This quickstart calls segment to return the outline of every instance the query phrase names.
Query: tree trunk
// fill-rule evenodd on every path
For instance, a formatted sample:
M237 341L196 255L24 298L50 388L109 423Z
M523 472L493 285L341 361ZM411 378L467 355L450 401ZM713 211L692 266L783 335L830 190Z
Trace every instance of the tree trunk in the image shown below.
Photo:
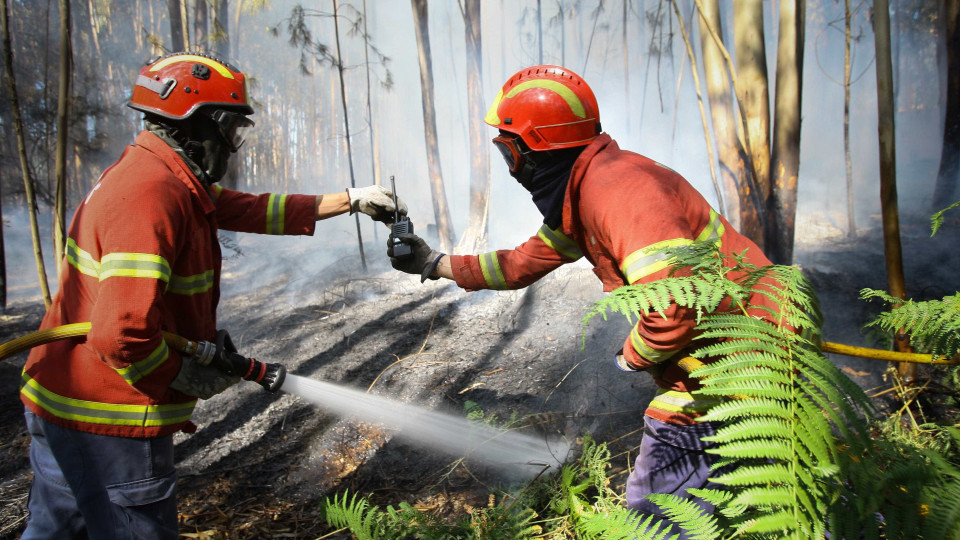
M381 185L379 155L379 150L374 123L374 114L372 106L371 75L369 56L369 35L367 29L368 16L366 6L366 0L363 0L364 46L365 73L366 75L366 99L367 121L369 142L371 157L370 161L371 165L371 177L375 185ZM378 229L375 225L374 230L374 242L379 242Z
M725 206L723 191L718 180L714 155L714 147L707 119L695 55L692 43L676 1L671 2L679 24L681 33L689 59L691 63L691 72L696 92L698 105L705 137L706 149L708 153L708 162L712 180L719 207L722 211Z
M898 298L906 299L899 225L898 199L896 177L895 114L890 34L889 6L887 0L876 0L874 6L874 24L878 102L878 122L882 219L883 227L885 260L889 295ZM901 376L908 384L916 379L916 364L900 363L899 370ZM899 332L894 336L895 350L902 352L910 352L909 342L903 333Z
M183 30L184 26L181 14L181 5L184 0L167 0L168 13L170 22L171 40L171 48L175 51L181 51L186 50Z
M441 250L449 253L454 245L454 236L451 217L444 188L440 160L436 118L431 54L429 36L427 0L411 0L417 41L420 72L423 114L424 118L425 140L434 212Z
M60 0L60 78L58 88L57 127L57 140L55 170L55 188L56 192L54 210L54 241L57 272L59 277L61 272L66 243L66 158L68 138L68 111L70 95L71 61L72 56L71 31L70 0Z
M216 43L214 48L218 57L225 60L229 57L230 49L229 18L229 0L216 0L213 18L213 26Z
M944 118L943 139L939 169L933 195L931 211L935 212L943 209L952 204L956 190L958 174L960 170L960 0L945 0L943 10L945 26L944 37L947 61L947 83L946 102Z
M30 173L23 122L21 114L14 70L9 25L7 0L0 0L0 25L2 32L3 52L7 83L7 90L12 111L14 127L20 164L31 227L31 234L41 291L45 307L49 308L51 300L42 252L42 247L37 216L37 207L34 189L34 181ZM4 286L4 296L7 291Z
M857 236L855 215L850 136L851 70L851 29L852 15L850 7L850 0L845 0L845 34L844 57L844 109L843 126L844 154L846 185L848 228L847 237L852 239Z
M772 185L767 210L765 251L775 264L792 265L796 208L797 182L800 154L802 75L805 20L805 2L801 0L780 0L779 38L778 42L773 135L771 165Z
M350 180L351 188L356 186L352 155L352 148L346 90L345 91L344 72L345 70L341 50L339 27L338 4L338 0L332 0L333 8L333 18L335 33L337 58L336 65L339 81L340 94L344 124ZM357 235L362 268L365 272L367 268L364 254L362 237L359 218L359 212L355 216Z
M194 27L194 39L192 49L206 52L208 49L208 11L207 0L196 0L195 4Z
M719 47L711 35L708 25L714 28L718 36L721 34L718 0L709 0L701 3L699 22L703 64L710 111L720 165L721 182L725 195L726 208L720 209L735 228L740 229L740 208L742 204L739 200L738 186L744 183L744 164L738 139L733 111L729 75Z
M746 150L750 155L756 177L752 185L760 192L750 195L750 183L744 182L739 191L741 207L741 231L755 241L763 249L763 208L758 208L754 201L765 201L770 194L770 121L768 79L764 33L763 3L752 0L734 0L735 49L738 79L746 121L745 129L748 135L749 146Z
M489 151L487 146L486 127L482 120L484 116L484 99L482 89L481 5L480 0L465 0L463 15L465 25L468 104L468 125L470 141L471 169L470 194L470 207L467 227L459 246L465 252L472 253L484 248L486 244L490 190L489 169Z

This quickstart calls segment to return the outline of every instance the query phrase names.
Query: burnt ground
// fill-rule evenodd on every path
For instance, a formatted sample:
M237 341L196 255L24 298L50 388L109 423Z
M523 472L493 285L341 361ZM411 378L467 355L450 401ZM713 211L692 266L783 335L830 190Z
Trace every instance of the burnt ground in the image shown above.
M645 375L622 374L612 366L612 357L630 328L618 313L583 328L581 318L602 294L600 283L583 263L560 269L524 291L466 293L447 281L426 282L392 271L378 244L366 246L368 270L363 273L355 247L323 248L338 258L317 262L322 238L276 240L252 236L239 239L240 251L225 262L219 327L228 329L241 352L265 361L283 363L291 373L343 385L461 416L471 401L496 423L513 419L531 433L565 438L575 445L584 432L611 447L614 485L621 488L638 446L642 412L655 387ZM487 504L491 491L512 482L492 467L433 451L385 427L334 416L291 393L270 394L246 381L199 405L193 419L199 428L196 434L176 436L182 533L193 538L316 538L332 531L319 519L319 504L325 496L346 490L371 495L376 505L406 501L449 518ZM880 307L857 300L861 287L886 288L880 232L871 228L854 241L823 232L818 240L797 244L797 260L816 286L825 316L825 339L860 346L869 340L859 329ZM28 445L17 390L24 354L0 364L0 538L17 538L22 531L31 473L28 461ZM925 217L902 225L909 296L937 298L959 291L960 224L953 220L932 240ZM38 297L12 301L0 319L0 343L36 330L44 308ZM833 357L860 386L876 393L891 384L882 377L886 364L870 360Z

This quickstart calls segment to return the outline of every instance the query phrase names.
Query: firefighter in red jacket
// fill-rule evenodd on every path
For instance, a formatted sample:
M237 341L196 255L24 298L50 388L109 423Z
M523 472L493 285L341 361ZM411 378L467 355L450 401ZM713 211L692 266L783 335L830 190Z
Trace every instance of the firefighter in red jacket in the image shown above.
M771 263L753 242L736 232L683 177L666 167L637 153L621 150L612 138L601 131L597 102L586 81L566 68L542 65L520 70L502 86L484 120L500 132L493 142L506 161L511 175L528 191L544 219L538 233L513 250L500 250L478 255L447 255L434 250L415 235L399 235L399 240L412 246L412 257L393 258L394 237L388 241L388 254L395 269L422 276L421 280L441 277L452 279L465 290L524 288L561 265L586 257L607 292L627 284L646 283L668 276L667 257L656 249L707 240L718 243L723 254L746 252L746 261L760 267ZM700 437L712 434L716 426L695 421L713 402L691 394L698 384L677 366L694 337L695 314L674 304L661 316L655 313L639 318L616 357L616 365L626 371L648 371L660 388L644 414L645 430L635 468L627 481L626 505L643 513L660 515L659 509L644 497L650 493L670 493L687 497L685 489L705 487L712 459ZM756 295L755 306L770 303L763 295ZM761 316L770 314L757 308L751 312Z
M221 263L217 229L276 235L313 235L316 220L359 211L386 223L395 217L392 192L377 185L324 195L246 194L217 186L230 158L242 145L244 131L253 125L244 74L230 64L202 54L178 53L156 59L141 69L128 106L144 113L145 129L103 175L77 209L70 226L59 290L40 328L90 321L91 328L86 338L61 340L32 349L22 374L21 398L32 440L30 454L34 477L24 538L173 539L178 538L173 432L196 430L190 420L197 398L208 399L240 380L168 348L160 332L167 331L197 341L215 341Z

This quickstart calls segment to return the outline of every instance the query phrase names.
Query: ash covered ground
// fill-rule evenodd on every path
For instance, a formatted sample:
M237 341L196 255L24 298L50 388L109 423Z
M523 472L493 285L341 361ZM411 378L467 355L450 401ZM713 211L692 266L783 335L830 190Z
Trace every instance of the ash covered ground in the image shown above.
M426 282L391 270L380 243L366 243L367 271L362 272L356 246L335 249L336 262L317 265L315 251L325 248L323 238L281 239L242 235L237 241L241 252L225 260L219 327L228 329L242 354L282 364L293 374L356 388L403 402L462 416L469 401L498 423L515 419L532 435L569 441L576 452L578 437L585 433L608 444L613 454L613 483L622 485L637 453L643 410L656 389L645 374L623 374L611 362L630 326L619 313L583 326L582 317L602 295L601 284L583 262L560 269L524 291L466 293L448 281ZM294 394L269 394L256 385L244 382L199 405L193 419L199 428L196 434L176 436L182 533L208 538L314 538L330 532L318 515L323 497L346 490L367 494L380 506L405 501L450 517L487 504L492 490L518 480L484 463L435 452L389 427L332 415ZM825 339L860 346L869 341L859 328L882 307L857 300L861 287L886 288L881 236L875 226L851 241L831 232L797 244L797 261L816 286L825 318ZM22 530L30 479L27 436L17 392L24 355L0 363L0 538L18 538ZM959 290L960 223L950 222L932 239L927 219L906 220L902 228L908 294L915 299L939 298ZM36 330L44 309L39 297L15 299L0 318L0 343ZM883 388L885 363L837 356L833 359L866 390ZM17 262L29 274L29 259Z

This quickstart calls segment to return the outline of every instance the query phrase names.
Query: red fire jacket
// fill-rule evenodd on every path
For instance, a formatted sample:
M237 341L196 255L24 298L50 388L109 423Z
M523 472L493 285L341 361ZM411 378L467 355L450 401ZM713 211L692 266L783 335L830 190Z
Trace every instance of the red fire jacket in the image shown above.
M587 147L575 163L565 196L562 226L552 231L545 224L537 234L513 250L501 250L476 256L451 256L455 281L464 289L515 289L525 287L561 265L586 256L607 292L624 285L651 282L668 276L669 267L662 253L650 254L649 250L691 243L695 240L711 240L719 243L721 252L727 254L747 252L746 260L759 267L771 264L756 244L733 229L725 218L714 211L700 193L679 174L646 157L622 149L605 133ZM714 402L693 396L688 392L697 388L697 382L668 360L680 358L694 337L695 313L674 304L661 316L657 313L641 317L625 341L623 349L627 361L637 369L659 368L650 370L661 390L646 411L647 415L670 423L688 424ZM757 306L770 304L766 296L756 295L750 300ZM770 316L766 312L756 309L751 314Z
M270 234L313 235L317 200L311 195L244 194L216 186L209 193L170 146L150 132L143 131L114 165L107 169L79 207L72 220L57 295L42 321L41 329L89 321L92 327L86 338L63 339L33 349L22 373L21 401L32 411L52 423L90 433L131 437L152 437L190 428L189 420L197 399L168 388L180 369L180 358L162 339L161 331L168 331L193 340L214 340L221 265L217 229Z

